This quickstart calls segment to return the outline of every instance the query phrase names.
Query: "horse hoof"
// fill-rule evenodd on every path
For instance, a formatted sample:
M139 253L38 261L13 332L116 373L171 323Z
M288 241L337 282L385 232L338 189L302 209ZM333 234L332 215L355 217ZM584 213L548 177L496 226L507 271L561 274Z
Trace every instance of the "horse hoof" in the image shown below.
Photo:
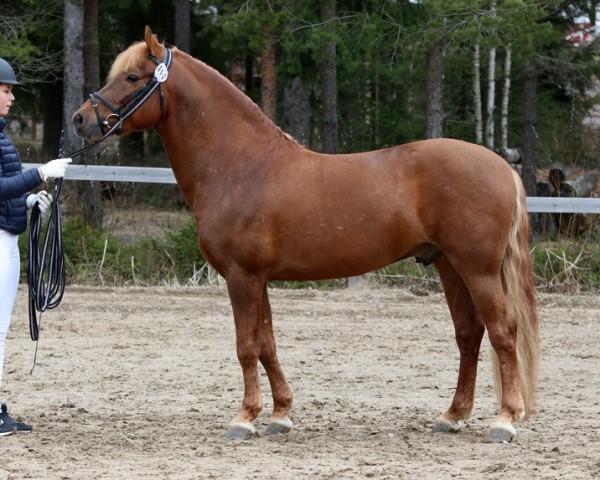
M509 424L504 424L496 423L492 425L490 432L490 442L495 443L509 443L515 438L516 434L516 430L513 426Z
M272 435L285 434L289 432L294 424L288 419L283 420L271 420L267 427L265 431L265 435Z
M450 421L443 417L440 417L435 424L432 429L432 433L456 433L463 429L465 424L462 420L454 421Z
M224 437L229 440L248 440L258 435L254 429L255 428L250 429L244 426L238 425L233 425L226 433L225 431Z

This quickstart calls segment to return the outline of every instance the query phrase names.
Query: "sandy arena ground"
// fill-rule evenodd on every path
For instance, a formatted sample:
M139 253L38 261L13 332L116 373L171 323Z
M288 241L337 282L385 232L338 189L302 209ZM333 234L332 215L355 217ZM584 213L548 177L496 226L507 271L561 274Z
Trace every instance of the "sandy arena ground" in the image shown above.
M292 416L296 426L287 436L261 437L241 442L226 441L221 436L240 405L242 393L241 373L234 350L234 328L225 287L179 288L86 288L69 286L60 308L44 313L36 369L30 374L36 345L29 340L25 288L21 288L8 343L2 399L8 402L12 413L35 425L34 433L0 437L0 479L364 479L600 479L600 296L540 296L543 348L538 414L518 427L518 437L510 444L491 444L485 439L496 408L487 346L482 354L476 408L469 426L460 434L433 434L429 431L436 417L449 406L456 381L458 358L450 319L442 295L416 296L404 290L370 287L325 292L309 290L272 290L271 297L280 359L296 396ZM272 404L266 376L262 375L265 410L256 423L262 431Z

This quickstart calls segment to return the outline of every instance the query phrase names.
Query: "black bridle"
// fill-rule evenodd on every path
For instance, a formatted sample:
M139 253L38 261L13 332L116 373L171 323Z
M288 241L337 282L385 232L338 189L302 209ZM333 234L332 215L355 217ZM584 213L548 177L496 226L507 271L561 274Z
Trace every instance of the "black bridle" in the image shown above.
M118 136L122 131L124 121L141 107L154 92L158 88L160 95L160 100L161 116L158 122L162 119L164 108L164 94L162 88L162 84L167 80L168 72L172 62L172 54L171 49L166 48L162 62L152 55L147 56L151 61L157 65L153 77L148 83L138 90L133 93L132 96L119 107L115 107L112 102L98 92L93 92L89 94L89 98L96 116L98 126L103 136L96 142L72 153L67 156L71 157L77 156L96 146L115 132ZM99 112L99 102L108 108L112 113L103 118ZM115 122L111 126L111 121Z

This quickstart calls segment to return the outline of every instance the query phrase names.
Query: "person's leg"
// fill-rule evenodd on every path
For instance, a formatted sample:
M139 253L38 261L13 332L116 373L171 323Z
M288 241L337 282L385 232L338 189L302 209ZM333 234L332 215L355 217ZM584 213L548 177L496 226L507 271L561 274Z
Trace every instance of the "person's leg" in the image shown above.
M18 237L0 229L0 388L2 384L2 378L5 349L5 342L9 329L12 311L17 292L20 270L20 262L18 246Z
M0 386L1 388L5 350L5 343L10 324L11 316L17 292L20 270L20 262L18 246L18 237L3 230L0 230ZM0 435L8 435L14 431L15 426L6 420L0 417Z

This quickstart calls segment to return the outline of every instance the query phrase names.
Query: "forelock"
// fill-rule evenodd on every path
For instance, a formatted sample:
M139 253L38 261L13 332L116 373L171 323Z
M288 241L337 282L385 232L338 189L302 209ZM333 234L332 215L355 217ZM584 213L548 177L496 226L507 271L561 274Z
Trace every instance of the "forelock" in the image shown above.
M109 81L122 72L132 72L139 71L146 59L146 51L147 47L145 42L138 42L133 44L126 50L117 56L109 72L108 79Z

